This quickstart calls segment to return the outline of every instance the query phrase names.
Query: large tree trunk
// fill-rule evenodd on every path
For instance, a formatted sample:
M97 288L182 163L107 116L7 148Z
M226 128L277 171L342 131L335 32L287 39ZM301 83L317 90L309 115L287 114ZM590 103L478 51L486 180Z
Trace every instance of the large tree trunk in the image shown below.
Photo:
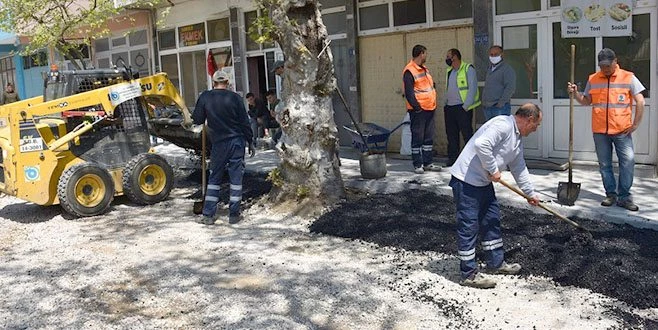
M284 52L285 58L285 70L283 75L282 110L277 116L283 131L282 147L277 149L281 159L279 170L282 184L274 189L271 195L276 203L304 200L300 205L313 206L332 204L344 196L344 188L339 169L337 156L338 138L331 101L331 94L336 87L331 52L328 44L326 28L322 22L317 0L283 0L271 7L272 21L279 31L275 37Z

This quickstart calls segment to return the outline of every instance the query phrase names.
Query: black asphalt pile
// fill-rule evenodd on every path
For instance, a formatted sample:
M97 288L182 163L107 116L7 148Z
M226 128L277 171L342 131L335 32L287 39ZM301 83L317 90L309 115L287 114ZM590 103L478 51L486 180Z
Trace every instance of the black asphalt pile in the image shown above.
M590 230L591 235L580 231L550 215L537 214L525 209L501 207L501 221L507 261L521 263L523 267L522 276L539 275L553 278L556 283L584 288L621 300L636 308L658 308L658 232L585 219L572 219ZM383 246L397 247L415 251L436 251L449 254L456 254L455 205L450 197L419 190L409 190L395 194L352 195L337 208L321 217L310 226L310 231L336 236L367 241ZM478 259L483 261L483 255L479 251Z
M265 195L271 190L272 184L266 178L267 174L250 172L245 172L243 179L243 193L242 200L248 202L255 198ZM194 183L195 185L199 185L199 190L186 198L192 199L200 199L202 194L200 189L201 175L201 171L195 171L186 178L187 184ZM220 202L228 203L229 199L229 178L227 173L224 174L220 190Z

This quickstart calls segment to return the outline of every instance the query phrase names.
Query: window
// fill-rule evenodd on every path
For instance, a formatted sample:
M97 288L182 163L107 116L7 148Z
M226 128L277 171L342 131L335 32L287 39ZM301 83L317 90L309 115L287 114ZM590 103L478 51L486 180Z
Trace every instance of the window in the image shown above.
M382 4L384 5L379 5L359 8L359 22L360 30L368 30L381 28L385 28L389 27L389 23L388 4Z
M24 56L22 57L23 61L23 69L27 70L31 68L36 67L48 66L48 59L47 54L45 51L41 51L34 54L28 56Z
M3 87L10 82L15 85L15 69L12 55L7 57L0 58L0 82Z
M261 50L261 45L252 39L249 35L249 29L255 22L258 17L257 11L252 11L244 13L245 26L246 40L246 44L247 51ZM262 48L265 49L270 48L274 48L275 46L274 42L266 42L262 44Z
M148 42L147 34L146 30L140 30L129 34L128 37L130 46L143 45L147 44Z
M275 55L273 51L270 51L265 53L266 63L266 68L267 68L266 72L267 76L267 84L268 90L271 89L276 89L276 76L275 74L270 72L270 69L273 65L275 61Z
M646 89L644 96L648 97L651 83L650 56L651 51L650 40L651 27L650 20L650 14L633 15L633 22L632 35L628 37L603 37L603 47L613 49L616 54L619 66L624 69L633 72Z
M559 7L561 4L560 0L550 0L550 6L553 7Z
M513 98L530 99L535 99L538 91L537 84L538 79L537 66L537 24L531 24L529 25L502 27L502 41L504 49L504 56L505 60L514 70L516 74L516 89ZM523 36L524 42L515 42L519 36Z
M496 0L496 14L499 15L516 13L523 12L533 11L537 11L541 9L541 0L526 0L522 1L512 0Z
M343 11L339 12L327 14L323 14L322 17L323 22L327 28L328 35L346 33L346 13Z
M140 76L144 76L149 75L150 71L150 58L148 49L142 49L130 51L130 61L133 72L139 72Z
M107 51L110 49L109 42L109 38L101 38L103 39L98 39L94 41L94 48L96 52L100 52Z
M159 48L160 50L175 49L176 47L176 41L175 32L172 28L171 30L162 31L158 32L158 38Z
M113 49L115 47L125 46L127 43L125 36L120 36L122 37L112 38L112 45Z
M247 32L246 39L246 47L247 51L254 50L258 50L260 49L260 45L252 39L249 35L249 30L252 25L253 25L257 18L257 12L255 11L250 11L252 12L247 12L244 14L245 28L246 34Z
M120 35L94 41L96 49L95 61L98 68L110 68L114 66L121 67L125 66L131 68L134 72L144 76L151 74L151 64L150 53L148 49L148 31L144 29ZM165 32L171 32L173 35L173 29ZM160 31L159 36L164 35Z
M410 0L406 1L398 2L393 2L393 8L394 26L397 26L413 24L425 23L426 21L425 6L426 8L425 0Z
M130 65L130 61L128 56L128 52L123 52L119 53L113 53L111 57L112 58L112 62L115 66L122 67L124 66L122 65L128 66Z
M212 20L207 22L208 32L208 42L229 41L230 39L230 35L229 18L221 18L223 19Z
M571 50L571 44L576 45L576 50L575 81L578 86L580 91L584 90L589 76L596 68L597 64L592 54L596 53L595 46L595 38L574 38L562 39L561 34L561 23L557 22L553 24L553 56L554 84L553 89L555 98L560 98L565 99L569 97L566 88L566 82L570 80Z
M433 22L457 19L470 18L472 17L472 1L454 0L433 0Z
M178 68L178 61L177 54L173 54L169 55L163 55L161 58L161 71L167 73L168 77L174 86L180 91L179 73Z
M101 58L97 59L98 64L97 67L100 68L110 68L110 59L108 58Z
M322 5L321 9L326 9L336 7L345 6L345 0L320 0L320 4Z

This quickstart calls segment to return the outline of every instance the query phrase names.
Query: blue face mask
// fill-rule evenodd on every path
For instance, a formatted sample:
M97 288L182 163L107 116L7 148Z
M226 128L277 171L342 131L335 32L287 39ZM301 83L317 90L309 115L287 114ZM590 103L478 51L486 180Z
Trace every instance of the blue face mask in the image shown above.
M490 56L489 58L491 63L494 65L498 64L502 59L502 57L500 56Z

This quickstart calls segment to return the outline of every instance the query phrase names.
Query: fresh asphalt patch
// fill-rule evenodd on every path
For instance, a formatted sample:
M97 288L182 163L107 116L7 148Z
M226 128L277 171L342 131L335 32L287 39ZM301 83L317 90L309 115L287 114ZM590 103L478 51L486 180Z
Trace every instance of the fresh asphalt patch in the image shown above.
M523 267L521 276L539 275L551 278L560 285L581 287L620 300L635 308L658 308L658 232L650 230L586 219L572 219L590 230L591 236L578 231L569 225L549 215L533 213L529 210L502 206L501 211L501 223L507 262L519 262ZM371 242L379 245L401 248L412 251L434 251L455 255L457 247L456 239L455 208L452 198L421 190L408 190L399 193L367 195L358 193L352 194L336 208L322 216L309 227L312 232ZM646 320L625 320L627 324L637 324L656 323ZM482 261L484 256L480 250L477 256Z

